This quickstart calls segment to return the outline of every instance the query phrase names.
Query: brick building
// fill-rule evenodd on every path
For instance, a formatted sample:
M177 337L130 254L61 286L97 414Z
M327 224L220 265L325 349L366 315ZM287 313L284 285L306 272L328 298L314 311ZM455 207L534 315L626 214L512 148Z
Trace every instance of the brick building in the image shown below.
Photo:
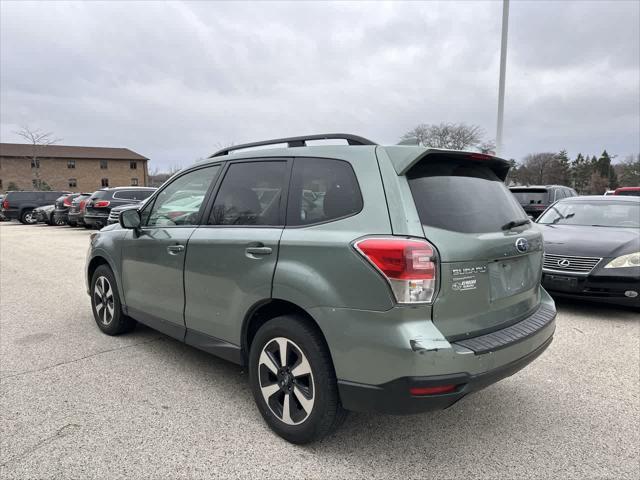
M29 190L44 182L53 190L85 191L91 192L104 187L111 187L135 185L146 186L148 182L147 158L126 148L83 147L58 145L36 146L25 144L0 143L0 192L13 188Z

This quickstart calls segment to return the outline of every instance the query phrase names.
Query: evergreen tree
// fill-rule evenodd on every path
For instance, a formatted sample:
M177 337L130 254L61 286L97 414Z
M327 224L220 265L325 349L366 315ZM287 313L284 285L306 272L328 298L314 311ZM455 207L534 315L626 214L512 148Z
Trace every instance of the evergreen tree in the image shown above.
M591 165L587 155L586 159L580 152L575 159L571 163L571 173L573 188L580 194L586 193L591 180Z
M562 149L556 156L557 166L557 176L558 174L557 182L563 185L570 185L572 180L571 175L571 163L566 150Z

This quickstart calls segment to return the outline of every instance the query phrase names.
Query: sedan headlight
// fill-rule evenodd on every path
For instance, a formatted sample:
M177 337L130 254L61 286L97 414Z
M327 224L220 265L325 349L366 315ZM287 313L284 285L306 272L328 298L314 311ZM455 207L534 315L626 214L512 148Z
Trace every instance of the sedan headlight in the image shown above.
M633 253L617 257L606 265L604 268L617 268L636 267L640 267L640 252L635 252Z

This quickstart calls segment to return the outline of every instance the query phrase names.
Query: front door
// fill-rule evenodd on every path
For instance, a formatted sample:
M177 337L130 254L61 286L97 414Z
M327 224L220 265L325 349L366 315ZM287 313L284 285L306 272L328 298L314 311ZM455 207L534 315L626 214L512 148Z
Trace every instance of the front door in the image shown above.
M246 313L255 303L271 297L271 286L277 259L280 238L283 230L289 175L289 161L268 159L261 161L240 161L229 164L207 219L193 234L189 240L185 268L185 290L186 296L185 319L187 330L187 342L231 360L238 360L241 324Z
M167 334L182 339L184 335L184 287L183 276L184 262L189 240L200 220L204 206L204 200L220 168L218 164L187 172L173 180L160 191L154 200L148 203L142 211L142 227L140 232L128 230L123 241L122 256L122 281L127 311L130 316Z

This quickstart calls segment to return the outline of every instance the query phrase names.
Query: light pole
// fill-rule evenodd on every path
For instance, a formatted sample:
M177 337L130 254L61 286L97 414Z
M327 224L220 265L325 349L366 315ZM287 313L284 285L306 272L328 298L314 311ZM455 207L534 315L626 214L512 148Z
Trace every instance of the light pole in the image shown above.
M505 85L506 63L508 29L509 4L509 0L503 0L502 31L501 45L500 66L498 101L497 131L496 136L496 154L501 156L503 147L503 127L504 105Z

